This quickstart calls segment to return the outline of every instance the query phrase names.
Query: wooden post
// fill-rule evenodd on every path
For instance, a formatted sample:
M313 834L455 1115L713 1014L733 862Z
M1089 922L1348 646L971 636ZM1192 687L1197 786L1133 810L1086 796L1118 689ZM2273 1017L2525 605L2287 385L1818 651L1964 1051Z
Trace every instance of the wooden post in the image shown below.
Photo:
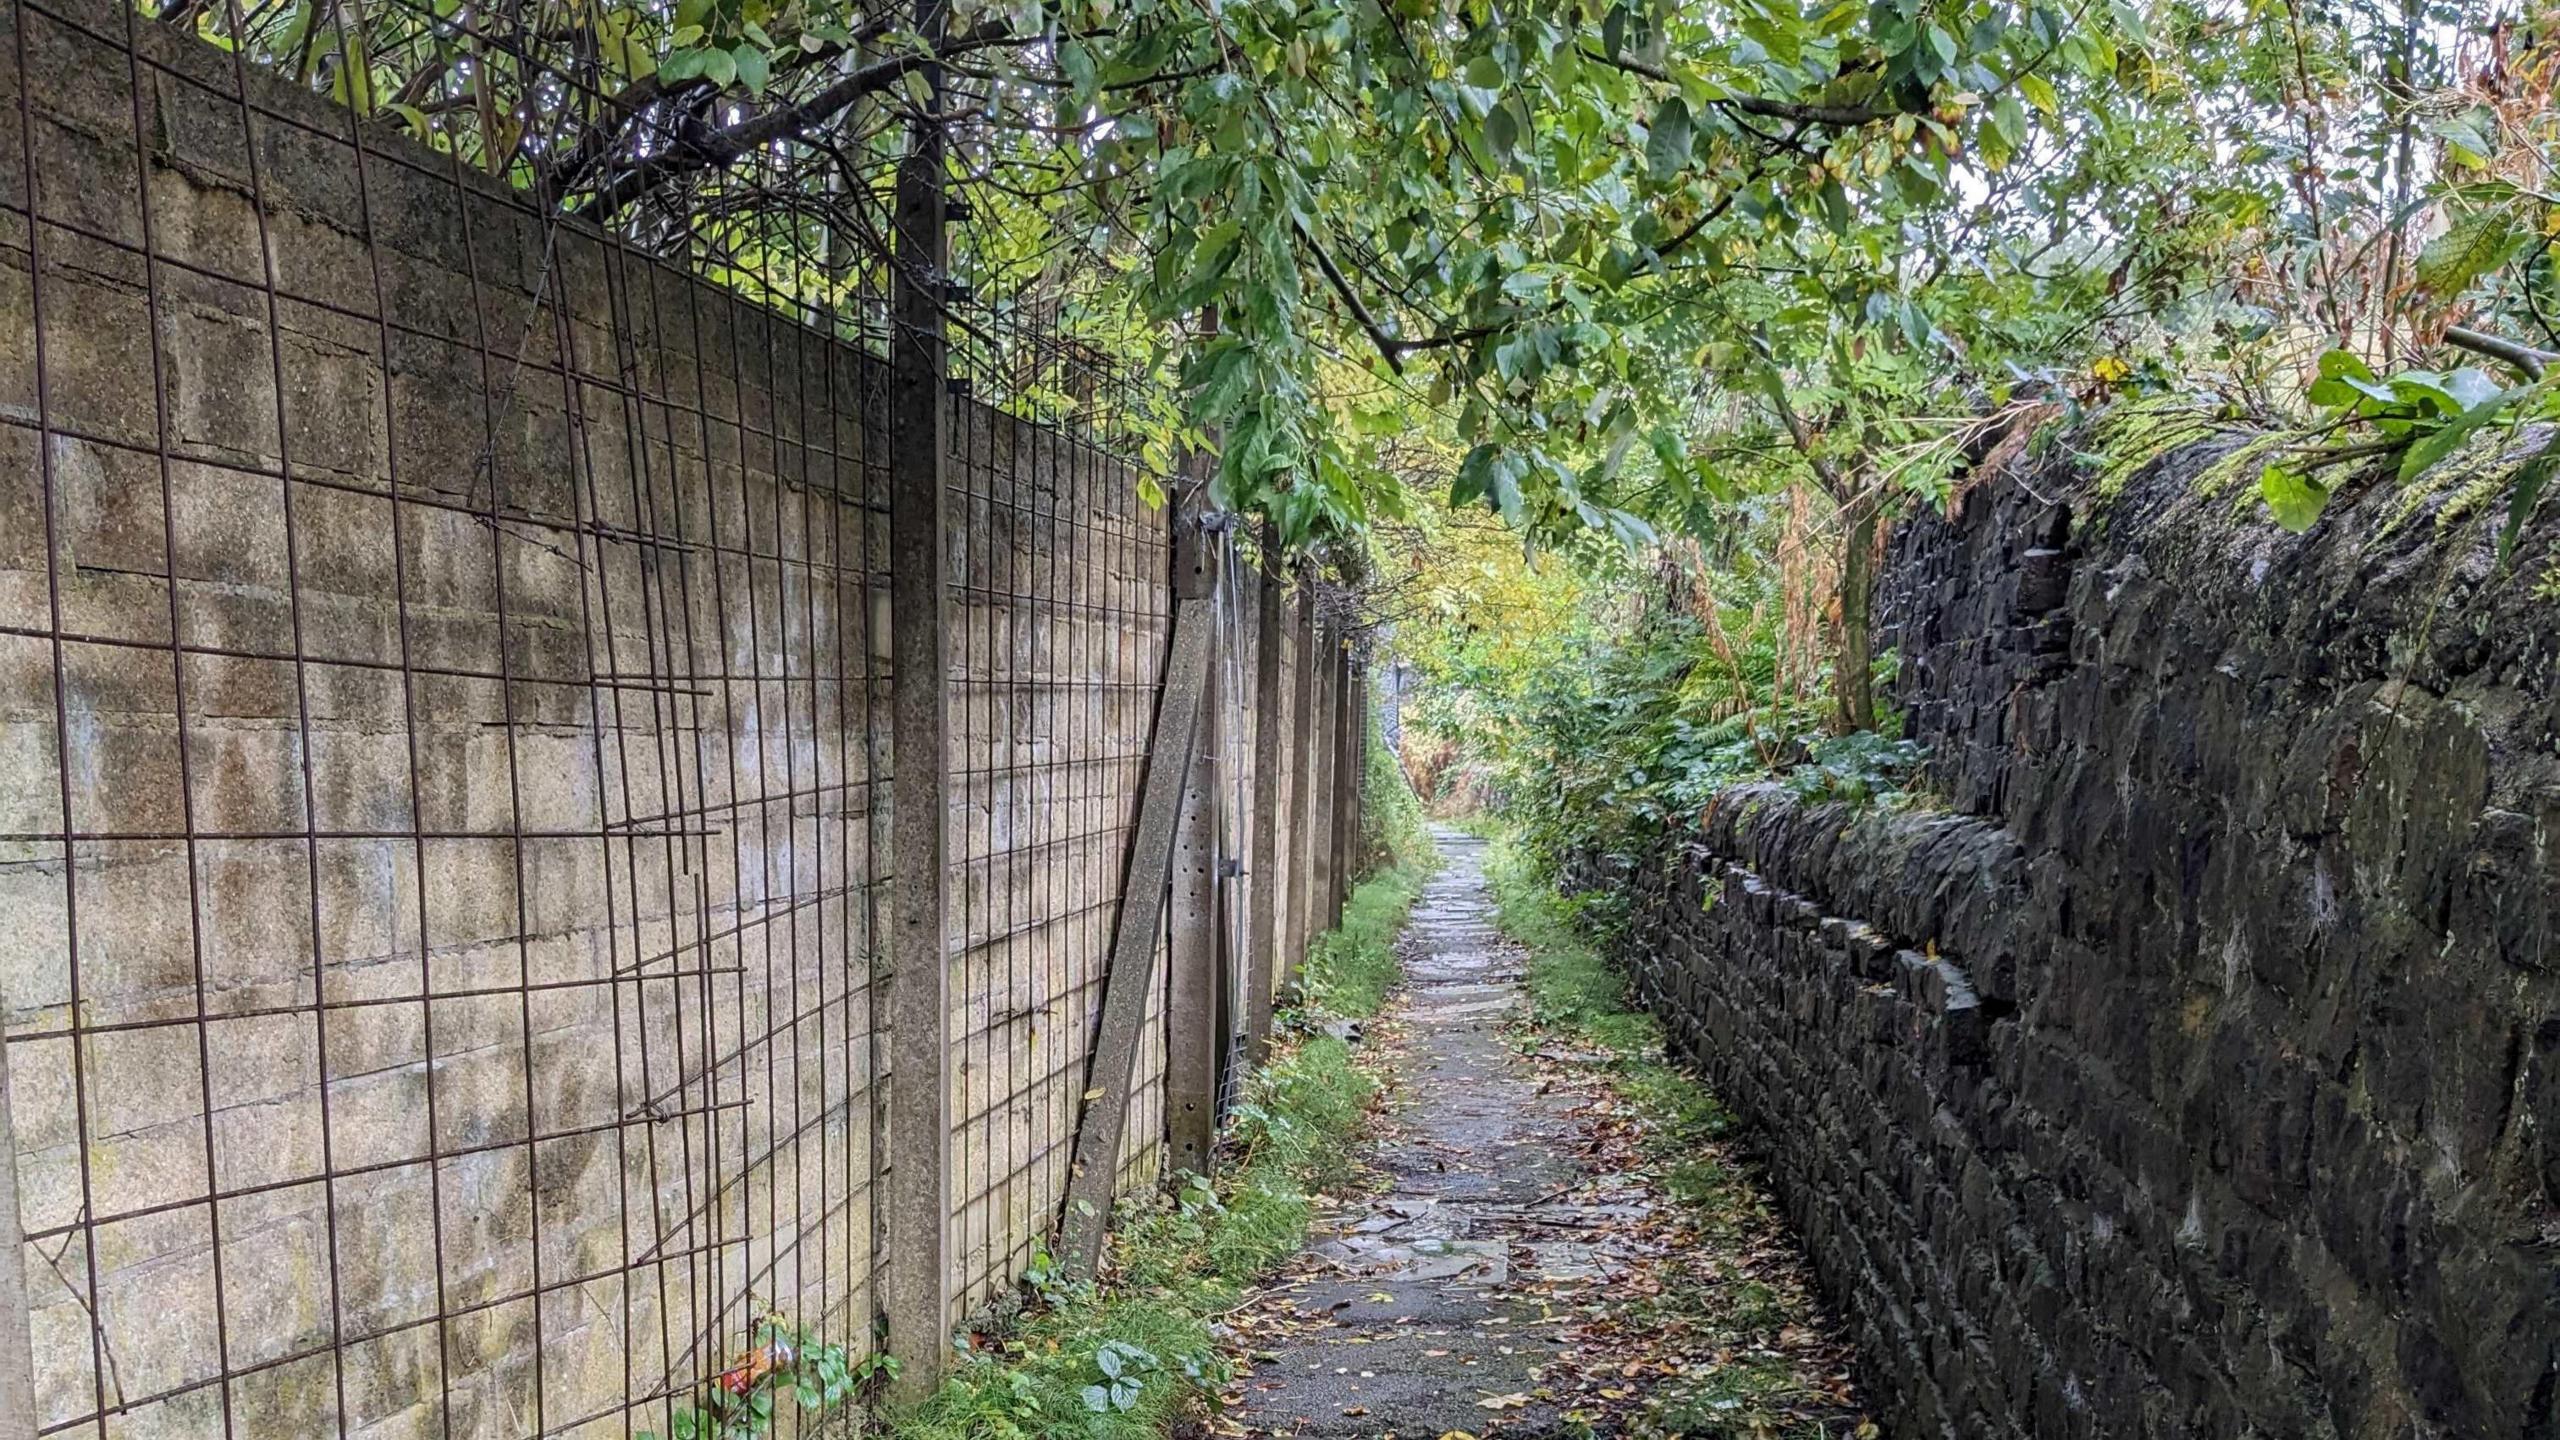
M1282 716L1281 654L1283 625L1278 528L1267 518L1262 529L1262 564L1258 594L1254 699L1255 733L1252 810L1253 832L1249 850L1250 932L1245 959L1246 1042L1248 1063L1260 1064L1267 1054L1273 1008L1278 936L1278 905L1284 870L1278 860L1280 779L1287 752L1287 729Z
M1101 1019L1076 1132L1057 1257L1066 1278L1090 1277L1098 1267L1116 1186L1120 1150L1164 914L1175 830L1201 705L1210 620L1205 599L1177 600L1173 647L1158 709L1105 980Z
M1223 648L1222 621L1213 598L1217 581L1215 550L1203 541L1203 507L1195 498L1176 508L1173 582L1178 602L1200 604L1208 636L1199 723L1187 754L1187 772L1175 834L1170 918L1166 1117L1170 1173L1207 1174L1215 1126L1219 1005L1218 885L1219 707Z
M948 1368L953 1320L950 1263L952 1077L948 1033L948 561L944 538L950 423L942 286L947 264L943 139L936 120L920 117L911 127L895 190L892 350L889 404L891 621L894 678L891 974L887 996L891 1067L886 1204L888 1243L883 1289L888 1351L901 1362L892 1393L900 1399L918 1399L936 1390ZM917 20L928 47L946 24L944 0L918 0ZM939 67L926 66L927 89L939 93Z
M1297 615L1292 629L1295 649L1288 744L1291 793L1285 864L1288 869L1288 939L1281 982L1284 987L1295 983L1310 938L1311 898L1314 712L1316 650L1314 641L1312 581L1301 580Z

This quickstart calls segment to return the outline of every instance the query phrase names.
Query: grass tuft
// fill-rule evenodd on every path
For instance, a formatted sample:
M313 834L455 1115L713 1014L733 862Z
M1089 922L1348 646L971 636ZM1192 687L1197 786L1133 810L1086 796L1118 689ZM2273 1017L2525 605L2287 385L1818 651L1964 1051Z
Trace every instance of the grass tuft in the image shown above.
M1355 891L1346 905L1341 925L1311 943L1301 979L1302 1005L1309 1010L1336 1017L1362 1019L1377 1015L1401 973L1394 943L1432 865L1428 855L1389 866Z

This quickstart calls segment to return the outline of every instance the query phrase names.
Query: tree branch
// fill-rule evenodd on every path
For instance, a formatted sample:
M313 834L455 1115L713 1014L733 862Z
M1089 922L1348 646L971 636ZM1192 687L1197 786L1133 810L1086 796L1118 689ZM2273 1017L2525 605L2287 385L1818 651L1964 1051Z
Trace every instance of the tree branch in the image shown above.
M905 75L962 53L1020 41L1002 22L989 21L949 39L931 54L904 54L862 66L808 100L755 116L704 138L648 158L600 188L576 213L585 218L599 221L676 175L725 166L760 146L796 137L865 97L896 85Z
M1412 347L1387 334L1357 295L1336 263L1305 225L1293 219L1292 228L1299 239L1309 250L1328 283L1350 311L1394 373L1401 375L1404 371L1400 352Z
M1856 106L1833 106L1774 100L1753 95L1730 95L1709 103L1756 117L1823 124L1840 128L1854 128L1901 113L1899 107L1870 105ZM1609 55L1586 46L1580 48L1585 57L1659 83L1678 84L1677 78L1662 68L1620 56Z
M2503 337L2461 326L2448 326L2442 337L2447 344L2503 362L2522 372L2531 380L2543 379L2547 365L2560 362L2560 352L2545 350Z

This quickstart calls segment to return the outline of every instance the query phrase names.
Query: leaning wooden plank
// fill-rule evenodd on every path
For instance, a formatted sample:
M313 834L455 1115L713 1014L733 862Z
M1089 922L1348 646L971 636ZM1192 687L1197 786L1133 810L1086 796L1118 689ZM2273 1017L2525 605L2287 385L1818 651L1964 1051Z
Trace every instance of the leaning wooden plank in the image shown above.
M1184 598L1177 603L1173 644L1151 743L1105 984L1102 1016L1079 1118L1057 1256L1061 1272L1070 1278L1092 1275L1098 1265L1116 1183L1121 1142L1145 1019L1172 858L1173 837L1198 724L1213 617L1206 598Z
M1209 613L1210 642L1204 668L1200 714L1189 750L1189 773L1174 834L1170 894L1165 1101L1169 1164L1175 1173L1207 1174L1215 1127L1220 1011L1219 825L1221 665L1224 637L1216 633L1221 620L1214 607Z

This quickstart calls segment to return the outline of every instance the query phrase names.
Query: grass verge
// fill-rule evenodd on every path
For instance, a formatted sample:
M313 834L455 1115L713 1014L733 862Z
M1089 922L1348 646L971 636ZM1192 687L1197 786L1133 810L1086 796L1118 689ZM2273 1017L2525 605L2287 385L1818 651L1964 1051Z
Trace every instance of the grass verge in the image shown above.
M1665 1383L1653 1396L1647 1433L1715 1440L1806 1440L1876 1433L1841 1402L1835 1351L1810 1341L1826 1329L1800 1265L1767 1261L1785 1245L1782 1224L1756 1183L1733 1165L1722 1143L1734 1119L1698 1078L1666 1057L1658 1021L1635 1008L1624 975L1600 953L1588 904L1560 894L1548 873L1514 839L1496 832L1485 863L1500 928L1527 948L1531 1025L1577 1049L1597 1053L1608 1083L1642 1123L1641 1153L1663 1192L1677 1205L1689 1234L1679 1262L1662 1267L1660 1293L1630 1299L1626 1318L1649 1332L1697 1335L1727 1361Z
M1052 1286L1040 1259L1028 1277L1036 1301L1007 1335L970 1355L935 1397L889 1423L894 1440L1152 1440L1228 1378L1209 1326L1213 1317L1236 1306L1249 1282L1298 1251L1311 1220L1310 1196L1350 1178L1353 1143L1378 1088L1344 1040L1321 1031L1325 1018L1364 1018L1378 1011L1399 975L1393 943L1435 860L1423 846L1407 846L1402 858L1355 888L1340 926L1312 943L1298 1005L1272 1058L1252 1078L1221 1139L1228 1162L1214 1182L1188 1176L1174 1197L1152 1193L1124 1200L1113 1225L1110 1262L1103 1282Z

